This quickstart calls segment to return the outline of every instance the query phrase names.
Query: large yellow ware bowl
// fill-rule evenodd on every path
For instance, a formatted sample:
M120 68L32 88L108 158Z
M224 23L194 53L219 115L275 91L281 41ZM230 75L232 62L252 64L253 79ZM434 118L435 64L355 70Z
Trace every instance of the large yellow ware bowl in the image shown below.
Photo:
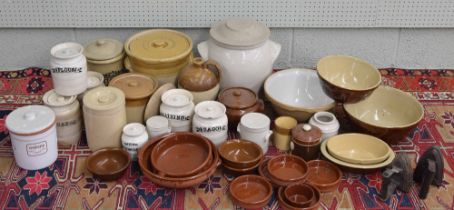
M356 133L349 133L347 134L343 134L331 137L327 141L327 149L331 155L340 160L350 163L367 165L368 164L374 164L382 162L387 159L392 151L390 147L383 141L375 137L369 135Z

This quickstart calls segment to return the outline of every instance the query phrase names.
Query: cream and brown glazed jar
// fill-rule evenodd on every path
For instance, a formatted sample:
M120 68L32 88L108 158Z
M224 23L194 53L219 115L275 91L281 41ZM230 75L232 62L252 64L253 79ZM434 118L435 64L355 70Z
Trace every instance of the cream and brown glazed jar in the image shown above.
M57 132L58 144L63 145L68 145L77 144L81 136L82 122L81 117L80 106L78 100L76 100L76 96L62 96L58 94L53 90L49 90L43 97L44 104L51 108L55 112L56 118Z
M86 93L83 99L83 107L84 119L86 130L87 141L89 148L93 151L103 148L110 147L121 147L121 136L123 127L126 125L126 120L125 95L120 89L113 87L100 87L91 90Z
M150 97L154 92L157 88L158 84L157 81L152 78L142 74L136 73L125 73L117 76L110 81L109 86L118 88L124 92L126 98L126 102L127 122L129 123L133 122L144 123L144 110L147 103Z
M121 71L124 67L123 62L125 55L123 48L123 44L119 41L114 39L106 38L102 38L89 43L85 47L84 55L85 55L87 59L87 66L89 71L93 71L98 72L111 78L121 73Z
M257 96L254 91L247 88L241 87L233 87L225 89L220 92L218 97L218 101L225 105L227 109L226 111L227 117L228 115L229 126L233 126L235 128L238 123L243 115L247 113L254 112L263 112L264 108L264 104Z

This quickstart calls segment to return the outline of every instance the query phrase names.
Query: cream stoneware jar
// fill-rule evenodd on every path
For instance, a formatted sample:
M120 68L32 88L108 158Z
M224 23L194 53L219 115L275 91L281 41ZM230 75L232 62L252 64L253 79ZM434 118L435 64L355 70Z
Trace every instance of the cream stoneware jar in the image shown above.
M86 92L92 89L97 87L101 87L105 86L104 83L104 76L100 73L92 71L88 71L87 74L87 87L86 91L78 95L77 98L79 101L81 105L82 103L83 97Z
M146 122L146 125L149 137L152 138L153 138L160 135L166 134L171 132L171 128L168 119L162 116L156 115L158 116L153 116L149 118Z
M325 140L329 138L330 137L337 135L340 125L334 114L333 114L329 112L318 112L313 115L309 121L309 124L317 127L321 130L322 134L321 141Z
M82 126L82 122L79 102L76 100L76 96L62 96L58 94L53 90L49 90L43 97L44 104L51 108L55 113L56 117L57 133L58 144L63 145L68 145L77 144L80 139L81 135Z
M93 71L112 76L118 75L124 67L123 62L125 55L123 48L123 44L119 41L114 39L106 38L102 38L89 43L85 47L84 55L85 55L87 59L87 64L88 70Z
M246 114L242 116L239 124L238 125L237 130L239 133L241 139L248 140L253 142L259 145L262 148L264 155L268 150L270 136L274 132L270 130L270 119L265 115L260 113L252 112Z
M40 105L32 105L19 108L10 113L7 117L5 123L10 135L15 160L18 166L27 170L38 170L49 166L54 163L57 158L58 151L57 140L56 118L53 110L48 107Z
M123 128L123 132L121 138L123 148L129 153L132 159L137 159L137 150L141 148L148 140L148 134L147 134L145 126L139 123L129 123Z
M120 89L113 87L100 87L91 90L86 93L83 99L83 109L88 147L93 151L108 147L121 147L121 138L122 130L126 123L125 95Z
M169 121L171 128L171 132L184 131L191 131L191 121L194 111L194 107L193 98L192 94L188 91L183 89L172 89L167 91L161 96L160 115L166 117Z
M211 140L217 147L227 140L228 136L228 121L226 113L226 108L223 104L216 101L203 101L196 105L195 110L195 114L193 118L192 125L192 132L201 134Z
M210 59L217 61L223 69L223 73L220 84L221 89L232 87L245 87L250 89L257 93L267 76L272 73L273 65L279 54L281 49L281 45L269 40L270 30L264 25L252 19L227 19L213 25L210 30L210 39L201 43L197 46L198 51L205 60Z
M87 62L85 56L81 53L83 53L83 47L77 43L68 42L66 43L62 43L55 46L51 49L51 54L50 67L53 84L55 91L59 94L65 96L70 96L77 95L84 92L87 88Z

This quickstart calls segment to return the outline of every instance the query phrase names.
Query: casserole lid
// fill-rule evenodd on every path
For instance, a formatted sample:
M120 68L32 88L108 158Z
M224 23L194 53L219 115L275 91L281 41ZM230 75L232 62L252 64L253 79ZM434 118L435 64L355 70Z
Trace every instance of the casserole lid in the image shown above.
M109 82L109 86L117 87L124 92L126 99L140 99L150 97L156 89L158 85L157 81L148 76L142 74L136 73L125 73L115 77Z
M257 103L257 98L256 94L252 90L242 87L233 87L225 89L218 95L218 100L222 103L227 107L233 109L244 109L253 106Z
M46 92L43 97L43 103L49 106L57 107L62 106L70 105L71 104L75 101L77 97L75 96L63 96L56 93L54 89L53 89Z
M321 130L317 127L316 126L312 126L309 124L299 124L294 128L292 130L292 139L299 142L309 144L314 144L320 141L322 134Z
M92 60L100 61L104 60L108 60L117 57L123 53L123 44L117 40L108 38L101 38L103 39L98 39L92 42L87 44L85 47L84 55L85 55L87 59Z
M167 90L161 97L162 103L167 104L165 105L176 107L180 107L185 106L193 102L193 96L189 91L182 89L169 89L171 90Z
M83 98L83 103L84 107L92 110L105 111L111 110L116 108L120 106L125 106L125 96L123 92L119 89L115 87L99 87L88 91Z
M243 18L232 18L215 23L211 28L209 33L210 33L211 38L222 45L224 45L229 48L240 49L249 49L254 48L266 41L270 35L270 29L263 24L253 19Z
M58 44L51 48L51 56L55 58L62 59L70 59L78 56L82 54L84 50L83 46L77 43L73 42L64 42L66 43L62 43Z
M42 105L30 105L28 106L20 107L15 110L8 115L5 122L7 128L10 132L21 135L28 135L37 134L45 130L54 124L55 120L55 115L54 111L50 108Z

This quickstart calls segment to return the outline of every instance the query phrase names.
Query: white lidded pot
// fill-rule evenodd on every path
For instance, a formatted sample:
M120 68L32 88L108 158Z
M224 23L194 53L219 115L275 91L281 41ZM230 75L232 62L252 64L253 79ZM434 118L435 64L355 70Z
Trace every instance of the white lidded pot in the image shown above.
M248 140L253 142L259 145L262 148L264 155L268 150L270 136L274 132L270 130L270 122L271 122L270 118L263 114L255 112L251 112L246 114L242 116L239 124L238 125L237 130L239 133L241 139Z
M192 94L188 91L183 89L172 89L167 91L161 96L160 115L166 117L169 121L171 128L171 132L186 131L191 131L191 121L194 111L194 107L193 98Z
M192 132L201 134L211 140L217 147L227 140L228 136L228 121L226 113L226 107L222 103L215 101L204 101L197 104L195 108L195 114L193 118L192 125Z
M139 123L129 123L123 127L121 139L123 148L129 153L132 159L137 159L137 152L148 140L148 134L146 130L145 126Z
M325 140L329 138L338 134L338 132L340 125L334 114L333 114L329 112L323 112L318 112L313 115L310 119L309 124L317 127L321 130L322 134L321 141Z
M273 65L281 50L281 45L268 39L271 31L263 24L252 19L228 19L217 23L210 28L210 39L197 45L198 53L206 60L211 59L219 63L223 70L223 73L220 84L221 89L232 87L245 87L251 89L257 93L267 76L272 73Z
M150 117L146 122L146 125L149 137L152 138L153 138L160 135L167 134L171 132L171 128L169 122L169 120L165 117L158 115Z
M18 166L27 170L38 170L49 166L54 163L57 158L58 151L57 140L56 118L53 110L48 107L40 105L32 105L19 108L10 113L7 117L5 123L10 135L15 160Z

